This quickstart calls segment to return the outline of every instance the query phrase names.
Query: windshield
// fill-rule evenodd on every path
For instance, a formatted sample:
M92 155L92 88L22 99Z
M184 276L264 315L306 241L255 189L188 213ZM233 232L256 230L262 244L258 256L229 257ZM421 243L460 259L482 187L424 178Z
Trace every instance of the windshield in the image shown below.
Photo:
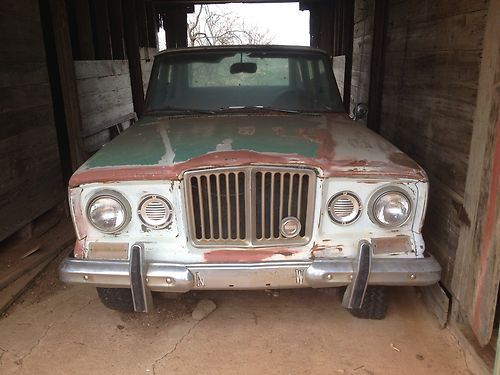
M146 102L146 110L150 112L157 111L215 111L227 109L258 108L267 108L309 112L334 111L339 112L344 111L339 92L329 62L324 54L312 51L268 50L222 50L190 51L160 55L155 60Z

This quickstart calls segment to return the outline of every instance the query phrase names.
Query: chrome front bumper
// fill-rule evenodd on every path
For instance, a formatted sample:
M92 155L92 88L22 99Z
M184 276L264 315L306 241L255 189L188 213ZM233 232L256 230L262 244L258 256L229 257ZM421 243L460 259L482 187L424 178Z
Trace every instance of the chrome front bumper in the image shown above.
M143 266L145 286L152 291L169 292L185 292L198 289L215 290L244 289L278 289L307 287L318 288L342 286L350 284L356 272L357 259L340 259L336 260L320 260L296 262L280 262L221 264L208 263L198 264L182 264L150 263ZM417 259L384 259L372 258L368 281L368 285L409 286L422 286L434 284L439 281L441 268L433 257ZM68 283L89 284L97 287L128 288L132 286L130 261L86 260L67 258L61 263L59 271L61 281Z

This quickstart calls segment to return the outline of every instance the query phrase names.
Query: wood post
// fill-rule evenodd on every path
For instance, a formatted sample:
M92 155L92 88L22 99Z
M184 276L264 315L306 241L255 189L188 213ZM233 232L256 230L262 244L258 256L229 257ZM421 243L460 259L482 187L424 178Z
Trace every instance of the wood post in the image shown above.
M107 0L91 0L92 10L93 20L94 18L95 33L94 37L96 45L95 46L96 58L98 59L109 60L113 58L112 53L110 31L110 26L109 21Z
M500 12L500 0L490 0L484 40L472 134L466 183L464 207L470 222L461 225L452 283L452 290L471 326L481 346L487 345L491 338L494 322L500 276L500 193L500 90L500 37L500 24L497 19Z
M184 6L169 6L163 9L162 12L164 15L164 24L166 35L166 41L167 49L172 48L183 48L187 47L187 19L188 7Z
M344 0L343 23L343 53L345 56L345 64L344 87L343 101L346 112L350 113L351 85L352 73L353 51L354 18L354 1L350 0Z
M121 60L125 59L124 33L123 26L123 19L122 4L121 0L108 0L109 19L110 27L110 34L112 50L113 59L117 60Z
M74 9L74 15L76 23L77 44L78 44L77 48L78 54L73 58L80 60L93 60L95 57L92 26L91 24L90 9L88 0L72 0L72 4Z
M141 66L139 44L137 20L135 12L135 7L134 0L122 0L125 32L125 42L130 74L131 86L134 109L138 116L140 116L144 109L144 91Z
M384 68L385 38L386 26L387 0L376 0L374 6L374 19L373 36L371 62L370 72L369 93L368 103L369 111L367 121L367 127L376 132L380 132L380 124L383 86Z
M50 6L57 57L64 108L72 168L76 170L83 162L80 133L81 125L81 121L79 103L71 44L65 0L50 0Z

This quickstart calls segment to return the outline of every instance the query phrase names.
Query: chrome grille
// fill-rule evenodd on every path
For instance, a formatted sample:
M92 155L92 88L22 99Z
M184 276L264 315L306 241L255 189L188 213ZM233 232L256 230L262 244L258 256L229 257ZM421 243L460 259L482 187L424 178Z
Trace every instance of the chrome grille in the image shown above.
M243 168L228 168L186 172L184 176L188 224L190 239L196 246L218 246L222 245L237 246L299 245L307 243L311 237L316 182L315 173L308 169L263 167L245 167ZM295 238L285 238L280 234L280 225L282 220L290 216L298 218L301 224L301 230Z

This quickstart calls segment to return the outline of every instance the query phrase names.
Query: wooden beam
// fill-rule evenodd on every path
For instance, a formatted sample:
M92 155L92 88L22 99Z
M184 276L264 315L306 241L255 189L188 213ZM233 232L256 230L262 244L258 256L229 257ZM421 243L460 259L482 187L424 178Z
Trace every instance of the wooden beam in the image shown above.
M167 49L172 48L183 48L187 47L187 17L188 9L184 6L170 6L165 9L164 18L164 25L166 33L166 41Z
M96 58L106 60L113 59L112 54L110 30L108 11L107 0L90 0L91 2L92 13L95 33L94 32L95 46Z
M146 1L146 16L148 35L148 46L152 48L158 48L157 43L157 34L159 30L158 23L158 17L159 15L156 10L152 1Z
M139 46L142 47L148 47L148 36L145 2L144 0L134 0L135 4L135 8L137 21L138 30Z
M487 345L491 338L494 322L500 276L500 193L500 90L500 37L500 24L497 19L500 12L500 0L490 0L487 21L485 30L473 128L466 182L464 206L470 225L465 224L461 225L452 283L452 290L471 326L481 346Z
M344 106L347 113L351 112L350 111L351 87L352 73L353 51L354 18L354 1L350 0L344 0L343 32L344 34L343 40L345 60L344 94L343 95Z
M91 21L89 2L88 0L72 0L76 22L76 31L78 47L78 54L74 57L78 60L92 60L95 58L95 54L93 38L93 33Z
M376 0L374 4L374 18L372 50L371 60L368 103L369 111L367 121L367 127L378 133L380 132L380 124L383 89L384 67L385 41L387 10L387 0Z
M122 4L121 0L108 0L109 23L110 27L110 32L112 52L113 59L117 60L121 60L125 59L125 47L124 40L123 19Z
M135 5L133 0L122 0L125 32L125 42L130 74L131 85L133 102L135 111L139 117L142 113L144 109L144 94L142 74L139 45L137 26L137 19L135 13Z
M53 24L53 28L60 79L64 108L72 168L76 170L83 162L80 133L81 125L81 121L79 103L71 44L65 0L50 0L50 8Z

